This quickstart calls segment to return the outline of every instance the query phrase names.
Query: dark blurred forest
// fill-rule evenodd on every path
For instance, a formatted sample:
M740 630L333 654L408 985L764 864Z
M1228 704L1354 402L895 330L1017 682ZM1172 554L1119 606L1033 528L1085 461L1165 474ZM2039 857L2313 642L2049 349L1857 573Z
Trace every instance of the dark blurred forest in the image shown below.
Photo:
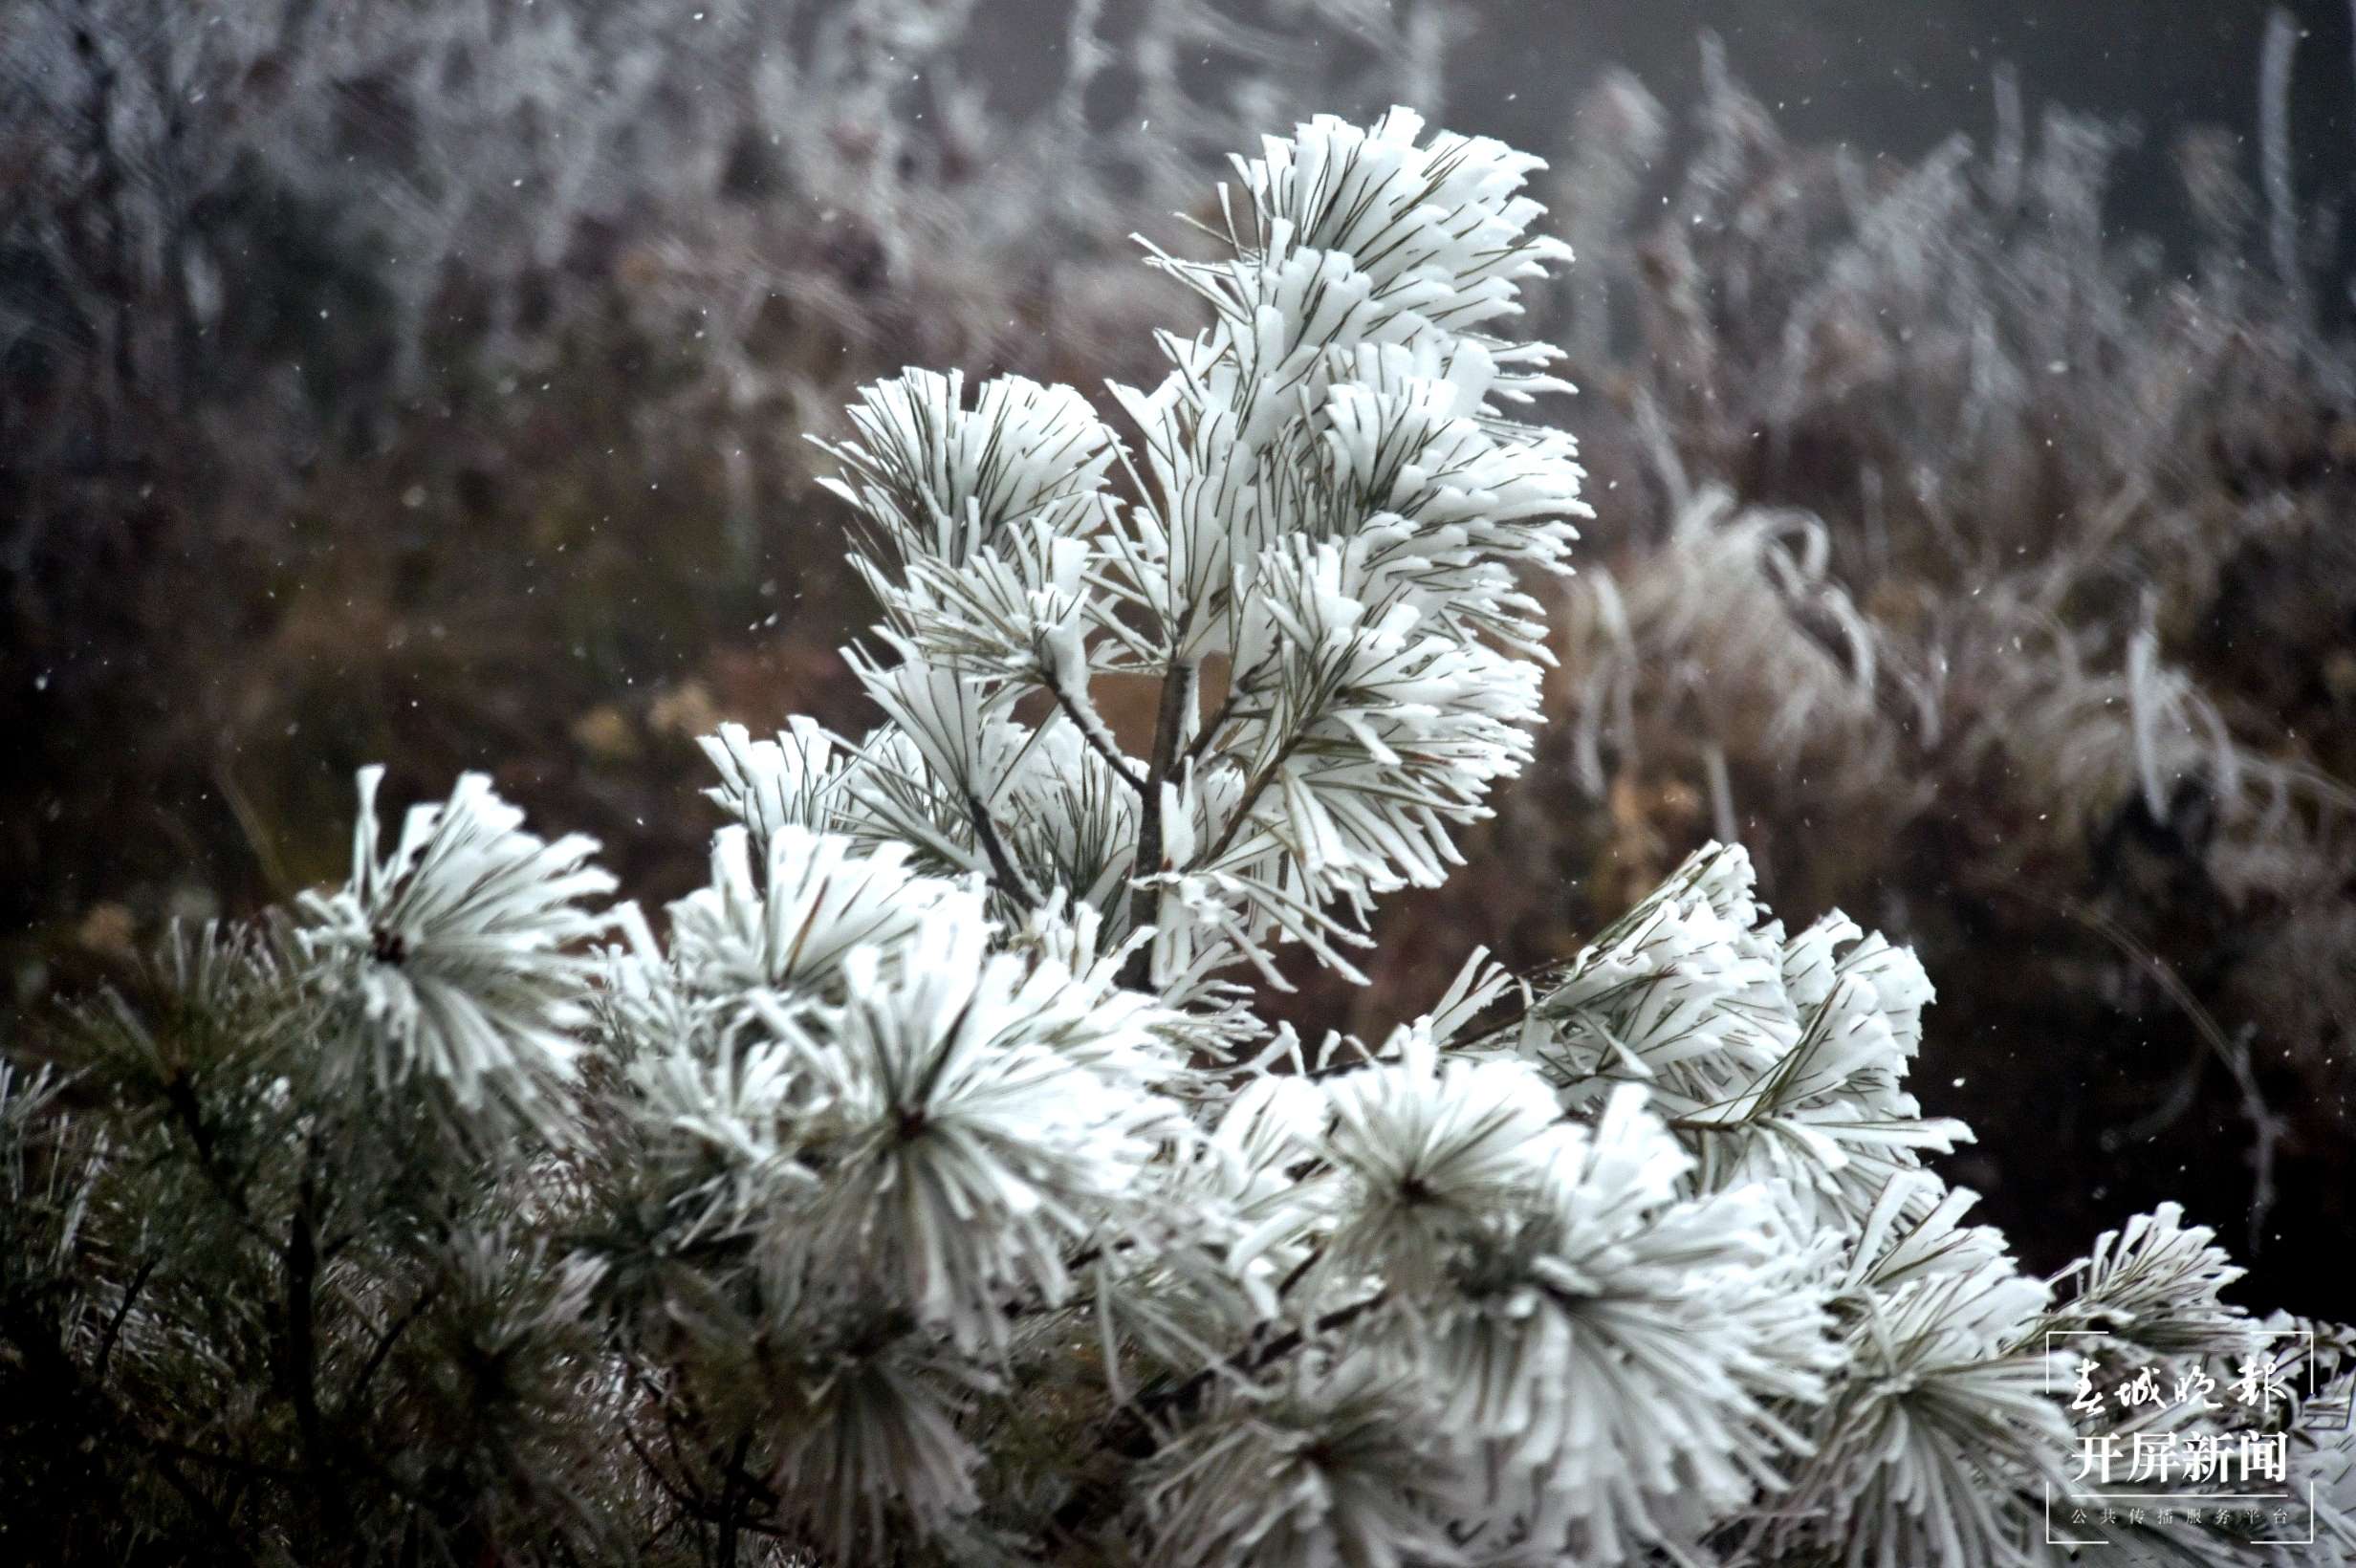
M801 710L854 735L870 721L834 649L866 619L803 432L838 436L851 388L911 362L1100 383L1151 373L1150 329L1192 323L1191 305L1137 263L1132 231L1176 246L1227 152L1322 109L1361 116L1396 100L1551 158L1545 199L1581 265L1538 308L1583 394L1547 411L1585 443L1598 518L1556 603L1551 729L1448 890L1388 905L1376 985L1358 994L1308 974L1282 1015L1367 1031L1426 1006L1476 942L1532 968L1561 957L1706 837L1740 836L1790 924L1836 904L1918 947L1939 991L1917 1093L1981 1134L1950 1166L2040 1266L2129 1213L2177 1195L2254 1266L2250 1299L2345 1316L2356 1017L2356 367L2345 213L2356 163L2356 39L2346 7L2173 0L1603 4L1602 0L11 0L0 12L0 1000L19 1017L119 971L166 922L250 910L342 869L354 767L381 759L412 798L481 768L543 824L590 831L642 901L685 890L713 825L693 738L725 719L770 727Z

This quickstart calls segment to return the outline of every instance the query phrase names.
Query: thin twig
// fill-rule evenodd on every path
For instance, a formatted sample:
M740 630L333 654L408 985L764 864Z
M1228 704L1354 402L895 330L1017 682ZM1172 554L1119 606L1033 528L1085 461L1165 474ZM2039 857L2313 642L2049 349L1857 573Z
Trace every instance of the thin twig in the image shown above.
M1203 864L1214 862L1229 850L1261 796L1273 784L1304 737L1303 733L1298 731L1284 742L1269 764L1247 784L1226 826L1209 853L1202 858Z
M742 1482L744 1463L750 1449L753 1435L749 1429L739 1436L726 1465L719 1520L720 1535L717 1558L720 1568L734 1568L743 1520L739 1517L743 1505Z
M108 1374L112 1357L123 1326L138 1297L161 1262L160 1253L143 1261L126 1287L122 1297L112 1314L101 1340L95 1376L97 1382L103 1385Z
M354 1411L397 1341L421 1316L440 1294L441 1282L436 1281L421 1291L405 1311L382 1334L338 1406L340 1414L347 1417Z
M1142 796L1147 792L1147 782L1114 747L1101 716L1081 708L1078 700L1059 685L1050 685L1049 689L1055 701L1072 721L1083 738L1120 778Z
M1141 803L1138 847L1132 865L1131 925L1137 930L1153 924L1159 913L1160 890L1149 882L1163 871L1165 830L1162 814L1164 787L1171 778L1186 725L1196 697L1196 666L1174 662L1165 678L1157 709L1156 727L1145 789ZM1151 978L1152 946L1142 943L1124 963L1118 983L1128 989L1146 990Z
M991 864L993 883L1007 897L1027 908L1038 908L1042 902L1041 898L1030 885L1013 860L994 822L978 795L969 795L969 807L976 836Z

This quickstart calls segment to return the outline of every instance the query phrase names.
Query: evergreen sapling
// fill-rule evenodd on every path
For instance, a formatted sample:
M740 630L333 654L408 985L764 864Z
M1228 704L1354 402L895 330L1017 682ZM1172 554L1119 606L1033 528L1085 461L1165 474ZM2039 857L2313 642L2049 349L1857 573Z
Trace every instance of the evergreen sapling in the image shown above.
M1073 388L915 370L863 390L834 458L881 622L850 661L884 719L863 738L720 730L710 882L672 905L661 938L573 838L542 841L475 775L382 846L368 771L349 881L258 928L181 938L147 1005L109 997L75 1021L78 1074L0 1077L0 1377L14 1495L0 1535L97 1559L141 1545L174 1560L1682 1564L1967 1568L2058 1561L2097 1535L2135 1562L2356 1561L2345 1433L2289 1431L2285 1490L2318 1502L2312 1548L2193 1510L2053 1531L2047 1497L2072 1489L2073 1393L2232 1373L2257 1344L2304 1346L2306 1386L2345 1400L2346 1334L2221 1304L2236 1270L2173 1207L2130 1222L2058 1279L2029 1276L1923 1160L1969 1136L1906 1090L1931 987L1910 954L1836 914L1790 934L1758 904L1743 851L1713 844L1563 966L1518 978L1476 956L1429 1013L1377 1042L1271 1030L1252 1005L1288 946L1355 974L1382 895L1442 882L1492 786L1529 761L1547 640L1542 592L1589 515L1572 438L1523 421L1556 351L1510 337L1519 287L1568 256L1521 188L1538 161L1393 111L1366 128L1319 118L1237 163L1200 259L1148 248L1211 311L1207 330L1161 336L1165 380L1111 391L1118 426ZM2157 1412L2104 1403L2099 1432L2285 1432L2299 1407L2221 1402ZM1097 704L1115 682L1156 685L1151 738L1133 755ZM120 1506L45 1535L25 1511L105 1494Z

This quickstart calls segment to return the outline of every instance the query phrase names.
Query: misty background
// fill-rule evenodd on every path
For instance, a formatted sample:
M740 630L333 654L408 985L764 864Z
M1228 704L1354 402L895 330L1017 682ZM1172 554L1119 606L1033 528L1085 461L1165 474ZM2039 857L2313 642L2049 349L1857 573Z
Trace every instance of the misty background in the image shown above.
M1583 396L1546 411L1586 445L1598 514L1557 610L1562 664L1538 767L1468 846L1459 886L1385 909L1378 984L1358 994L1308 975L1284 1016L1369 1032L1425 1006L1476 941L1530 969L1561 958L1703 838L1738 833L1790 925L1836 904L1920 947L1940 992L1917 1082L1926 1112L1973 1121L1982 1143L1950 1163L2038 1263L2180 1191L2256 1267L2253 1294L2320 1314L2346 1301L2316 1246L2346 1232L2356 957L2356 379L2344 210L2356 171L2356 40L2348 6L2173 0L1603 4L1348 0L762 4L743 0L19 0L0 9L0 939L11 1025L124 970L169 921L245 913L342 871L355 767L382 760L407 799L483 768L541 824L594 832L632 895L658 903L697 879L710 825L695 735L805 711L852 735L870 721L833 650L865 621L803 431L833 436L851 388L912 362L1099 383L1150 373L1149 329L1195 318L1136 262L1132 232L1178 246L1229 152L1320 110L1364 117L1395 101L1553 159L1546 199L1582 265L1539 308Z

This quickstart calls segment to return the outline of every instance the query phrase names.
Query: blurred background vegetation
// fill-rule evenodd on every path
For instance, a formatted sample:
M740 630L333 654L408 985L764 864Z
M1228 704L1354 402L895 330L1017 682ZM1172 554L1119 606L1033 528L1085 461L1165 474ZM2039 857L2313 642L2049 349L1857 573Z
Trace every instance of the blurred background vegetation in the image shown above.
M1582 263L1538 307L1584 393L1547 411L1585 442L1599 515L1558 602L1552 726L1449 888L1387 906L1376 985L1354 993L1307 972L1280 1015L1369 1032L1425 1006L1476 943L1532 969L1561 957L1705 837L1740 836L1789 921L1839 904L1919 947L1941 993L1916 1085L1928 1111L1971 1120L1982 1142L1951 1163L2039 1266L2157 1199L2180 1195L2255 1265L2250 1298L2345 1317L2356 992L2356 384L2345 240L2356 90L2348 11L2192 0L1621 5L1582 0L17 0L0 15L0 1004L19 1012L111 974L166 921L245 911L342 870L355 766L382 759L411 796L481 768L546 825L593 831L634 895L660 902L696 880L710 827L695 734L803 710L854 734L868 721L834 650L865 619L802 432L836 435L850 388L910 362L1099 382L1151 374L1150 328L1191 322L1190 305L1134 260L1133 229L1177 245L1228 152L1313 111L1365 115L1396 100L1552 157L1547 202Z

